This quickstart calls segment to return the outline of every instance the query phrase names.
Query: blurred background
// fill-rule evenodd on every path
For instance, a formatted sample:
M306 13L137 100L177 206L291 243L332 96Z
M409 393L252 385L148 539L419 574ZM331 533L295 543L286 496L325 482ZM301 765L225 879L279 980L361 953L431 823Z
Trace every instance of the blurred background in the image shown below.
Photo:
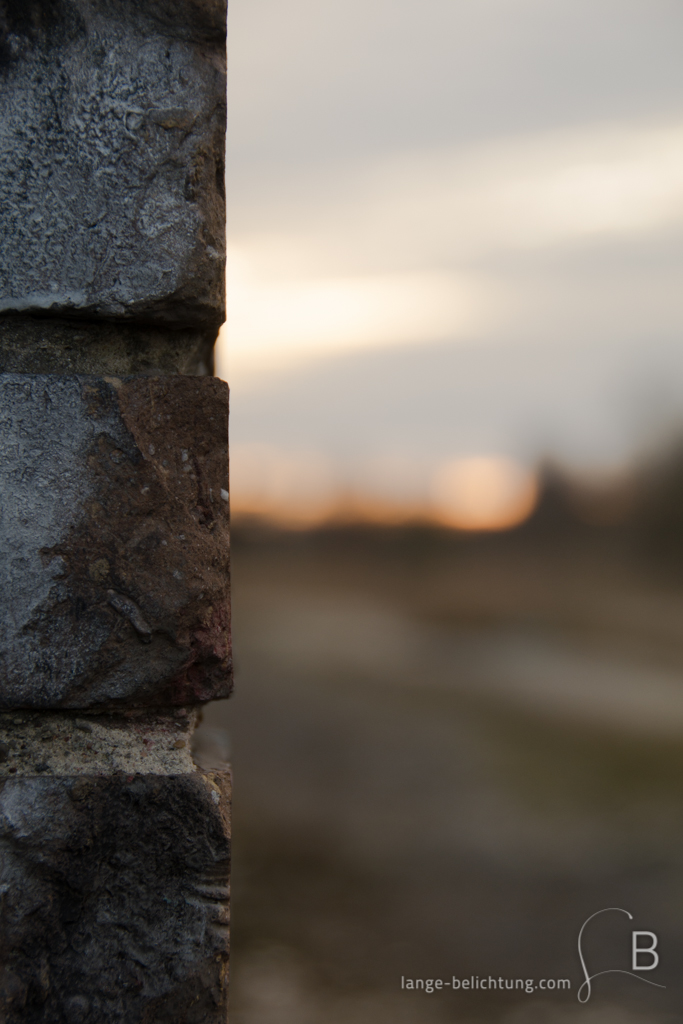
M634 1024L679 1020L683 981L683 320L680 284L683 236L683 6L669 0L318 0L232 0L229 19L228 318L217 345L217 373L230 381L236 685L234 699L207 709L200 742L224 758L229 740L235 775L233 1024L436 1024L459 1022ZM589 914L612 905L632 912L597 921L588 946L591 970L629 969L631 927L657 932L660 944L659 989L618 973L596 979L590 1003L579 1006L578 930ZM571 978L570 993L426 993L401 991L401 977L448 977Z

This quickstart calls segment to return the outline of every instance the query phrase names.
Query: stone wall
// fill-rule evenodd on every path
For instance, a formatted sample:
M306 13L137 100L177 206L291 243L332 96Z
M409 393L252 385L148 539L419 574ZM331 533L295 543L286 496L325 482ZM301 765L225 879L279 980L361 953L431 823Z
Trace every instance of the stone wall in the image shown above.
M0 1024L227 1021L229 786L228 766L198 767L190 754L198 705L230 693L228 423L228 386L210 376L213 342L224 315L225 4L220 0L4 0L0 5L0 786Z

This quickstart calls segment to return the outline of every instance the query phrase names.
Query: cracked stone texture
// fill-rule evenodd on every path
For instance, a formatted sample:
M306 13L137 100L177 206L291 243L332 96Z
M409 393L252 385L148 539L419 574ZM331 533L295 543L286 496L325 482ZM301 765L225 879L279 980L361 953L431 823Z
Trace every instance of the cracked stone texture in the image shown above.
M0 310L134 319L140 322L218 326L224 319L224 236L225 36L226 6L224 0L51 0L2 0L0 13Z
M227 1021L229 834L229 775L218 771L175 776L25 777L0 780L0 1020L6 1024L217 1024Z
M73 320L13 315L0 316L0 373L55 373L127 376L137 374L158 375L174 373L189 375L205 375L213 371L213 349L216 338L215 328L170 328L121 322Z
M0 708L71 709L188 705L229 695L231 685L229 616L228 387L217 378L180 376L117 378L0 374L0 609Z

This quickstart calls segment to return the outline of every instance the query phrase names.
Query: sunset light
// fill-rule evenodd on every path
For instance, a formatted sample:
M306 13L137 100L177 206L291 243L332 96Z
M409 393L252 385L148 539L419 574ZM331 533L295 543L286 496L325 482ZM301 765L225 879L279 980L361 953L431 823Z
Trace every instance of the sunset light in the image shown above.
M335 507L335 483L328 460L313 451L282 452L270 445L252 443L232 446L231 455L231 475L232 511L236 516L257 515L291 526L314 525L330 517Z
M508 459L496 457L473 457L457 459L442 466L435 476L433 491L437 515L443 523L462 530L485 531L509 529L523 522L533 512L538 496L538 486L534 475L522 466Z
M231 456L232 509L237 518L253 515L284 525L298 528L330 522L366 521L385 522L430 522L465 531L492 531L509 529L523 522L534 510L538 497L538 485L535 475L523 465L507 458L487 456L460 458L445 462L429 473L426 467L411 466L410 460L361 460L344 474L333 461L314 449L292 451L261 443L234 444Z
M678 56L662 60L659 27L649 43L657 57L650 70L632 59L658 18L631 13L630 59L605 67L607 36L594 39L592 72L566 92L564 59L589 47L583 7L530 3L458 5L435 0L426 5L436 23L398 15L389 39L381 9L362 7L363 33L357 34L356 8L301 0L296 19L273 0L233 10L233 37L251 41L234 49L231 67L233 104L228 155L227 316L215 350L215 370L232 388L233 509L305 525L337 518L430 519L461 530L501 530L525 519L534 507L537 489L531 469L546 460L597 474L634 463L643 447L677 429L683 395L683 305L680 301L680 239L683 232L683 119L669 79ZM417 38L434 59L424 77L405 75ZM555 17L569 19L568 33L549 29ZM351 75L344 47L361 61ZM546 58L555 46L558 60L551 74ZM358 40L373 37L375 45L359 53ZM489 53L489 71L471 57Z
M289 183L287 208L269 207L269 230L260 229L261 212L245 204L250 224L233 224L227 256L227 321L218 344L219 373L252 374L287 363L366 349L440 341L485 341L503 330L511 339L533 333L539 317L550 317L558 306L589 310L590 323L614 317L614 296L609 281L596 290L594 280L558 282L537 273L529 280L521 273L501 272L500 260L515 254L574 252L579 245L609 246L619 239L656 237L663 227L683 223L683 123L653 123L645 121L575 127L492 141L389 155L320 171L325 186L306 187L307 170L299 170L297 181ZM619 310L632 323L654 324L677 293L678 284L659 274L658 280L637 279L619 299ZM344 203L331 204L328 197L342 192Z
M431 271L344 276L295 276L270 272L268 245L253 252L230 247L228 253L227 298L227 322L222 329L217 348L219 375L281 365L297 360L352 350L415 342L415 338L444 338L476 331L477 309L484 304L485 291L465 275Z

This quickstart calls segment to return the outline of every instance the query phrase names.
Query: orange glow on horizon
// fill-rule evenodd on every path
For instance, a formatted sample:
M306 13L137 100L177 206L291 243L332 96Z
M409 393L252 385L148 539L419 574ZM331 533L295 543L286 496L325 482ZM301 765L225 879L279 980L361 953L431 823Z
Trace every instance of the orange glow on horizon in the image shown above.
M253 518L287 529L300 530L322 526L340 526L364 524L382 526L396 526L420 523L425 524L434 523L434 518L423 504L395 503L354 495L340 495L335 502L330 502L325 508L300 506L236 501L232 507L232 517L236 521Z
M433 492L436 515L443 524L465 531L495 531L509 529L524 522L534 510L538 500L538 485L535 475L523 466L509 459L489 456L455 459L442 466L434 479Z
M285 452L263 444L236 445L232 459L232 510L235 518L255 517L285 528L305 529L323 525L361 523L392 525L412 523L430 523L467 531L488 531L505 530L520 524L532 513L538 498L538 485L534 473L517 463L501 457L475 457L452 460L441 465L431 478L431 497L414 482L399 494L381 496L359 482L352 486L342 483L334 463L313 451ZM375 477L381 474L374 463Z

